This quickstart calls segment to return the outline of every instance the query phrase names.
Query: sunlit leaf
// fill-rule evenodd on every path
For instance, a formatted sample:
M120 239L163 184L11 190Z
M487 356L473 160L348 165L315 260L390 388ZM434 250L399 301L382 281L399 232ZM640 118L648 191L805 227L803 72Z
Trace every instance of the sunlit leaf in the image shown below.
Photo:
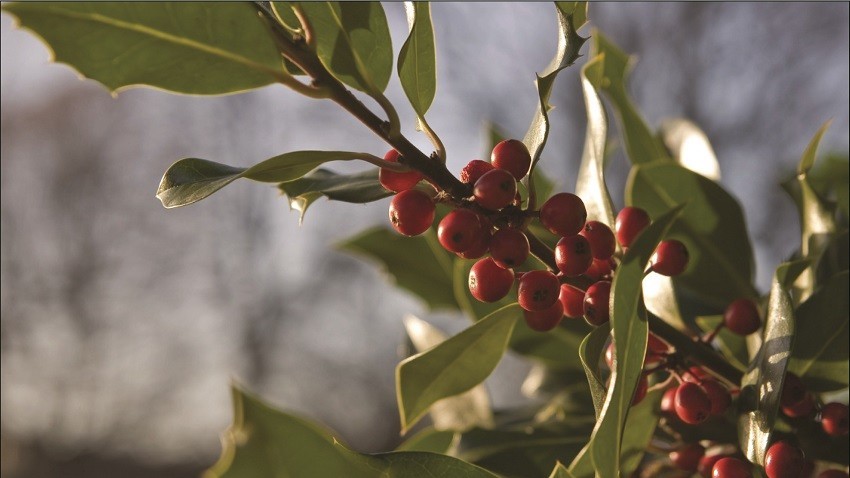
M398 74L403 89L417 115L422 118L429 108L435 96L437 82L436 77L436 51L429 2L405 2L405 6L410 32L399 53L398 62Z
M688 169L716 181L721 179L720 167L714 151L705 133L694 123L685 119L677 118L664 121L659 128L659 133L664 144L672 154L674 160Z
M200 2L160 2L150 3L116 2L21 2L2 5L3 9L17 17L21 25L42 37L52 50L55 61L70 65L86 77L96 80L113 92L133 86L144 85L180 93L209 95L233 93L260 87L280 80L284 75L281 59L269 30L250 2L234 2L215 4Z
M480 320L465 330L423 353L418 354L403 361L396 368L397 397L401 420L402 429L407 430L423 416L435 401L467 391L480 383L488 377L500 360L506 348L512 331L521 315L521 309L515 304L503 308Z
M550 478L576 478L563 464L558 462L549 477Z
M309 206L317 200L323 197L333 200L351 203L369 203L389 196L393 194L383 187L378 180L378 168L352 174L339 174L324 168L320 168L298 179L279 184L278 188L288 197L290 207L300 213L300 221L302 221Z
M605 384L600 375L598 369L600 359L605 350L607 341L610 334L610 327L606 324L595 329L585 337L579 348L579 355L583 364L593 401L594 408L597 416L598 417L603 407L607 392Z
M644 302L648 312L662 319L679 330L683 331L688 329L682 314L673 279L671 277L658 274L650 274L644 280L642 286Z

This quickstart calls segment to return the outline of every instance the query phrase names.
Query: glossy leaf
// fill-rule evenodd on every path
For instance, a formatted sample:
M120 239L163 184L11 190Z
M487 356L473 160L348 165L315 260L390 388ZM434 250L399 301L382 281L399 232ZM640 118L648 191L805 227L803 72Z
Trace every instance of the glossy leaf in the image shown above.
M339 174L324 168L320 168L298 179L279 184L278 188L288 197L290 208L300 212L299 221L303 221L304 216L309 206L322 197L338 201L352 203L366 203L376 201L392 195L392 193L383 187L378 180L378 168L351 174Z
M436 51L429 2L405 2L405 8L410 32L399 53L398 62L398 74L403 89L417 115L422 118L429 108L435 96L437 83L436 76Z
M532 161L531 172L539 160L549 134L549 125L548 112L551 108L549 99L557 74L563 69L571 65L581 56L579 51L587 39L578 35L577 31L586 19L587 2L557 2L556 7L559 28L558 45L555 56L550 63L537 77L535 82L538 92L539 102L530 126L523 140L531 155Z
M641 297L641 282L651 255L660 241L665 237L683 210L683 206L677 206L659 217L639 235L626 252L614 278L611 291L611 327L615 353L617 357L605 401L591 439L590 451L596 471L603 476L619 476L621 464L625 458L622 454L624 428L638 380L642 372L649 330Z
M596 328L588 334L582 342L579 348L579 355L583 364L592 397L595 413L598 418L604 404L607 392L605 384L599 373L599 362L606 348L606 344L610 333L610 328L607 324Z
M465 431L477 426L484 428L492 428L494 424L489 395L485 387L481 384L468 391L458 395L439 400L431 406L430 413L434 428L438 430ZM447 337L444 333L425 321L408 314L404 319L404 323L407 333L417 352L421 353L445 341Z
M171 165L161 179L156 196L167 209L189 205L207 197L238 178L245 178L261 182L270 182L274 183L291 181L302 177L323 163L336 160L350 160L361 159L367 156L362 153L335 151L297 151L276 156L246 169L226 165L198 158L184 158Z
M671 229L671 236L682 241L688 248L690 259L686 272L675 279L675 283L699 292L713 301L716 307L723 308L731 301L743 297L754 298L758 295L752 283L754 264L753 255L742 212L738 202L717 183L676 164L655 162L651 164L641 164L633 167L626 186L626 204L641 207L654 218L678 204L686 204L680 219Z
M679 300L673 278L657 274L650 274L644 280L642 286L644 302L648 312L662 319L679 330L684 331L688 328L683 317Z
M422 235L414 237L404 237L384 227L374 227L341 243L338 247L348 252L358 254L377 262L395 282L400 287L407 290L420 298L433 310L441 309L456 310L458 306L454 297L451 267L451 259L446 251L438 245L435 234L432 229Z
M588 215L586 219L603 222L613 229L615 221L614 207L604 179L604 160L607 135L607 120L604 107L594 84L589 78L593 76L598 84L598 78L603 74L604 56L596 56L581 69L581 82L587 116L586 134L583 152L575 189L575 193L583 199Z
M816 271L817 283L823 283L835 275L844 271L850 269L850 235L846 229L843 232L831 235L817 263Z
M742 371L746 370L749 361L747 347L745 338L730 331L725 327L720 329L714 340L723 356L734 366ZM705 334L712 333L723 320L723 315L715 315L713 316L701 316L696 318L695 321L700 330Z
M624 143L627 156L633 164L641 164L656 161L673 161L661 140L651 130L632 102L627 92L626 83L634 63L633 59L626 54L595 29L592 33L591 58L604 53L604 66L602 75L588 78L596 88L602 90L613 104L618 122L618 127Z
M550 478L576 478L569 470L569 469L559 462L556 465L549 477Z
M205 95L228 94L256 88L278 81L285 76L280 56L267 26L250 3L236 2L217 4L198 2L167 2L144 4L128 2L21 2L3 5L3 9L17 17L21 25L41 37L52 50L55 61L70 65L86 77L98 81L113 93L132 86L144 85L179 93Z
M789 262L779 266L772 282L765 322L762 343L758 353L743 377L739 399L738 434L741 449L750 461L760 465L764 465L764 456L770 443L775 421L779 408L782 387L791 354L794 336L795 320L792 302L783 279L788 273Z
M789 367L790 371L802 377L808 388L814 392L837 391L848 387L848 367L850 335L848 331L848 313L850 302L847 292L850 288L850 281L847 270L834 276L813 293L796 311L796 326L793 355Z
M395 451L421 451L444 454L452 454L450 452L457 440L458 434L452 431L438 430L433 427L427 427L404 441Z
M393 68L393 54L390 34L384 10L379 2L321 2L298 2L313 31L316 52L325 67L337 78L344 83L358 90L371 94L382 93L386 88Z
M721 179L720 167L714 151L705 133L694 123L685 119L677 118L664 121L659 128L659 132L664 145L672 154L673 159L682 166L707 178L717 181Z
M467 391L480 383L488 377L500 360L507 346L512 331L521 315L521 309L515 304L503 308L477 322L467 329L433 348L402 361L396 368L396 386L402 429L407 430L423 416L435 401Z

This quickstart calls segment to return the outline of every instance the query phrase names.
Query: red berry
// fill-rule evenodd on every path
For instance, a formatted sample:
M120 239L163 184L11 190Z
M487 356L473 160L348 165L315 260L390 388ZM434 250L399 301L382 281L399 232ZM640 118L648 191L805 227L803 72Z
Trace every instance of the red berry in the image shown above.
M687 267L689 256L687 248L683 243L677 240L665 240L659 244L650 261L653 271L662 275L669 276L676 276L682 273Z
M559 193L550 197L542 206L539 212L540 220L543 226L553 233L564 237L578 234L582 229L585 223L587 216L586 208L583 201L576 195L569 193Z
M638 382L632 401L632 406L639 404L646 396L648 389L648 380L646 375L642 375Z
M811 393L807 393L803 400L796 404L787 407L783 406L781 411L787 416L793 418L802 418L811 415L815 407L815 400Z
M616 264L614 262L612 258L603 260L597 259L593 259L591 265L584 273L589 278L594 281L603 280L603 279L610 280Z
M565 236L559 240L555 248L555 258L557 266L562 273L568 277L575 277L585 273L592 263L593 258L591 254L590 246L586 238L580 235Z
M478 259L484 256L489 250L491 237L489 233L486 229L480 237L468 250L461 252L455 254L464 259Z
M674 406L676 413L681 420L690 424L697 424L701 423L707 419L711 412L711 402L708 395L699 385L689 382L684 382L678 387L674 401Z
M609 303L611 286L611 282L605 281L599 281L590 286L587 290L585 294L583 311L585 320L590 324L596 326L602 325L610 320L609 311Z
M394 192L399 192L411 189L424 177L419 171L400 172L392 171L385 168L380 168L379 175L379 180L383 187ZM400 155L396 150L391 150L383 157L387 161L397 163Z
M805 464L805 459L803 453L800 449L786 441L779 441L770 446L765 456L764 468L768 478L802 478Z
M481 241L485 233L480 220L477 214L468 209L455 209L446 215L440 222L438 228L438 239L442 246L449 251L457 253L461 253L470 249Z
M755 303L748 299L742 298L734 301L728 305L724 313L724 326L734 333L740 335L745 336L757 331L761 325L761 321L758 310Z
M805 386L798 376L790 372L786 372L780 399L780 403L782 407L790 407L798 404L806 398L807 390Z
M533 330L540 332L545 332L554 329L560 322L563 318L563 307L560 301L555 301L552 306L547 309L539 311L532 311L524 310L524 317L528 326Z
M511 204L513 201L517 192L517 184L515 179L508 171L501 169L493 169L480 177L474 184L474 194L476 202L482 207L488 210L495 211L499 210Z
M414 190L406 190L395 195L391 201L389 209L389 218L394 229L400 233L407 236L413 236L421 234L427 230L433 222L435 214L435 204L431 197L422 191Z
M502 267L507 268L519 266L523 264L529 255L530 249L529 242L525 234L518 229L509 227L498 230L492 237L490 243L490 253L495 262Z
M724 457L715 462L712 472L712 478L752 478L751 465L748 463L733 457Z
M634 207L624 207L618 214L616 218L615 225L616 237L621 246L628 247L633 243L635 238L651 223L651 219L646 211L640 208Z
M653 334L649 332L645 360L644 364L653 364L661 361L668 352L669 348L668 344Z
M708 396L711 404L711 408L710 413L713 415L722 415L728 408L731 404L732 399L729 390L717 381L713 379L706 379L701 382L701 386Z
M478 300L484 302L495 302L501 299L507 295L513 285L514 279L513 271L499 267L491 258L486 258L478 261L473 265L470 271L468 282L470 293Z
M727 456L723 454L718 453L718 454L709 455L705 455L700 459L697 467L697 471L701 477L706 478L711 478L714 466L718 461Z
M684 379L689 382L700 383L702 380L711 378L711 375L707 372L700 366L692 366L688 368L687 373L683 374Z
M475 184L475 183L482 175L491 170L495 167L488 162L476 159L469 162L460 172L460 178L463 183Z
M568 284L563 284L560 286L559 301L563 304L564 313L567 317L576 318L581 318L583 315L583 304L585 292Z
M597 221L588 221L579 234L585 237L589 242L592 256L596 259L604 260L610 258L614 253L616 246L614 235L610 228L604 223Z
M518 302L523 309L533 311L540 311L548 309L558 300L560 289L560 284L556 276L552 272L541 270L534 270L525 273L519 280L518 289Z
M696 471L700 461L703 457L706 449L701 445L697 443L691 443L693 444L688 444L677 450L670 452L669 456L674 466L680 469L693 472Z
M843 436L848 434L848 406L837 402L832 402L827 404L822 408L821 415L821 423L824 430L828 435L835 436Z
M607 347L604 356L606 364L610 370L614 371L615 363L615 347L612 341Z
M527 174L531 164L531 159L530 154L523 142L513 139L502 141L495 146L491 154L491 163L497 168L507 170L514 176L517 181L522 179Z
M843 471L839 470L832 469L834 470L826 470L822 472L818 475L818 478L848 478L849 474Z
M674 385L674 387L667 389L662 397L661 406L661 411L666 414L671 415L675 414L675 397L677 393L678 387Z

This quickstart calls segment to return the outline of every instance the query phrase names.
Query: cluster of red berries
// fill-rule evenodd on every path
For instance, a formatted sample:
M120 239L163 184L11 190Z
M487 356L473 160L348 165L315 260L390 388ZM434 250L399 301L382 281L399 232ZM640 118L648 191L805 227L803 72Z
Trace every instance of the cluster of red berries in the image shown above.
M817 401L812 393L808 391L800 378L791 372L786 374L780 399L781 412L788 417L796 419L818 417L825 434L836 437L846 436L850 427L848 420L848 406L844 404L833 402L821 405Z

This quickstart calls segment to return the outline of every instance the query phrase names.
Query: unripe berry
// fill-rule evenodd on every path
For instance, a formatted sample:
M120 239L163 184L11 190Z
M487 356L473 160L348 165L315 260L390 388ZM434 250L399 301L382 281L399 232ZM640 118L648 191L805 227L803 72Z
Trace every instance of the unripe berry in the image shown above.
M696 383L684 382L678 387L674 401L674 406L677 416L686 423L691 424L698 424L704 422L709 416L711 412L711 402L705 391Z
M484 174L475 182L474 189L474 194L476 202L482 207L491 211L497 211L511 204L513 201L517 192L517 184L515 179L508 171L501 169L494 169Z
M614 235L610 228L602 222L596 221L588 221L579 234L585 237L588 241L591 249L591 253L594 259L606 260L612 256L615 250L616 246Z
M503 298L509 293L514 281L514 276L513 271L499 267L490 257L477 261L471 268L468 280L468 284L471 295L481 302L495 302Z
M731 404L732 398L728 389L714 379L704 379L700 385L706 393L709 398L711 405L710 413L713 415L722 415L728 408Z
M524 317L527 324L531 329L540 332L545 332L554 329L560 322L563 318L563 307L560 301L556 301L553 305L545 310L537 311L532 311L524 310Z
M564 311L564 315L571 318L579 318L583 317L583 304L585 292L568 284L563 284L560 286L559 301L562 303Z
M574 235L579 233L585 225L587 214L584 202L576 195L569 193L559 193L550 197L542 206L539 212L541 224L553 233L564 237Z
M724 312L724 326L735 334L745 336L757 331L761 325L761 321L757 307L751 300L743 298L734 301L728 305Z
M837 402L832 402L827 404L822 408L821 415L821 423L824 430L829 436L843 436L848 434L848 406Z
M593 258L591 254L590 246L586 238L580 235L562 237L555 246L555 258L558 269L567 277L575 277L585 273L592 263Z
M789 406L782 406L782 412L787 416L793 418L802 418L811 415L815 407L815 400L811 393L807 393L803 400L796 404Z
M525 234L517 228L508 227L499 230L492 236L489 249L492 257L496 263L502 267L507 268L519 266L525 262L530 252L529 242Z
M411 189L403 191L395 195L391 201L389 209L389 219L394 229L400 233L407 236L413 236L421 234L427 230L431 225L434 219L435 213L435 204L431 197L421 191Z
M838 470L832 469L834 470L826 470L822 472L818 476L818 478L848 478L850 475L844 471Z
M712 472L712 478L752 478L751 465L748 463L733 457L724 457L717 461L714 465Z
M768 478L802 478L805 462L804 455L800 449L786 441L778 441L769 447L765 456L764 468Z
M798 404L806 398L807 390L805 386L798 376L788 371L785 376L780 399L780 403L782 407L790 407Z
M593 259L591 265L584 273L589 278L594 281L603 280L610 280L612 276L612 273L616 265L613 259L610 258L602 260L598 259Z
M684 272L687 267L689 256L686 246L681 242L677 240L665 240L660 243L651 258L650 263L653 271L659 274L667 276L676 276Z
M637 207L625 207L618 213L615 223L616 238L622 247L629 247L634 241L638 234L644 230L651 223L651 219L646 211Z
M455 209L446 215L440 222L438 228L438 239L442 246L449 251L457 253L461 253L470 249L483 239L485 233L480 220L477 214L468 209Z
M632 400L631 405L634 406L640 403L646 396L648 389L648 381L647 376L642 374L637 384L635 392Z
M685 471L695 472L701 459L703 458L706 449L701 445L697 443L691 443L693 444L688 444L677 450L670 452L669 456L674 466Z
M491 163L497 168L507 170L514 176L517 181L522 179L527 174L531 164L531 157L527 148L522 141L512 139L502 141L495 146L491 154Z
M461 182L474 185L477 180L487 172L495 168L494 166L488 162L476 159L469 162L460 172L460 178Z
M560 284L556 276L552 272L541 270L534 270L525 273L519 280L518 289L518 302L523 309L533 311L540 311L548 309L558 300L560 288Z
M585 293L584 306L584 318L590 324L596 326L602 325L610 320L609 311L609 305L611 286L611 282L605 281L599 281L590 286Z
M395 192L400 192L413 188L424 177L419 171L399 172L394 171L384 168L380 168L379 175L379 181L385 189ZM396 150L391 150L383 157L387 161L397 163L399 159L400 155Z

